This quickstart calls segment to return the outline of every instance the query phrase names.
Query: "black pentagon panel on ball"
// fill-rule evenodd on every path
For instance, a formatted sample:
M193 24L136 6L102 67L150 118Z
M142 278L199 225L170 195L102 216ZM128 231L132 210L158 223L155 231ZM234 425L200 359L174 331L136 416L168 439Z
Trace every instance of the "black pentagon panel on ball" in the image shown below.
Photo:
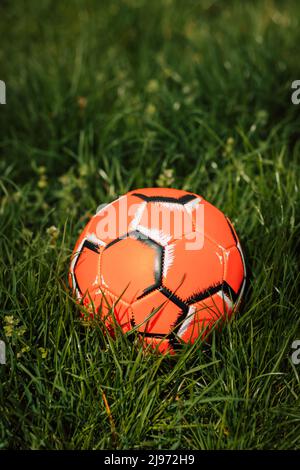
M133 193L133 195L147 202L163 202L168 203L181 204L183 205L187 203L196 198L196 196L192 194L187 194L182 196L178 198L166 196L148 196L141 193Z

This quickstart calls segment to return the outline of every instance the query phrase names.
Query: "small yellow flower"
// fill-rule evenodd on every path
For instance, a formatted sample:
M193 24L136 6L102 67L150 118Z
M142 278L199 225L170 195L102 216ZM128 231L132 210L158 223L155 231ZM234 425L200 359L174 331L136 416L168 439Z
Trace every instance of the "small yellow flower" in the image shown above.
M47 228L46 233L53 239L57 239L59 235L59 229L55 226L54 225Z
M58 179L59 179L59 180L63 185L67 185L70 181L70 175L66 173L66 174L61 175Z
M43 188L47 187L48 183L46 175L41 175L39 180L37 184L40 189L45 189Z
M13 333L13 329L14 329L13 325L5 325L4 328L4 330L6 337L11 337Z
M227 156L231 154L235 143L235 141L233 137L229 137L226 141L225 147L223 152L223 156Z
M19 358L24 354L30 351L30 347L28 346L24 346L17 354L17 358Z
M150 79L146 86L146 91L150 93L154 93L158 91L159 87L159 82L157 80L153 79Z
M20 326L16 331L17 336L21 337L22 336L24 335L27 329L26 326Z
M160 175L156 182L159 187L171 187L175 180L174 175L174 170L172 169L164 169Z
M187 84L183 86L182 90L184 94L189 94L191 91L191 86Z
M53 248L55 247L60 231L59 230L56 226L55 227L54 225L47 228L46 232L50 239L50 247Z
M14 323L14 317L12 316L5 316L4 319L5 323L10 324L8 325L13 325Z
M156 113L156 109L155 105L154 105L151 103L150 102L147 106L145 111L148 116L152 116Z
M40 351L42 359L45 359L47 357L48 353L47 349L43 348L44 347L39 347L38 350Z
M81 177L84 177L88 175L89 171L88 165L87 164L84 164L80 165L79 169L79 173Z
M37 169L37 173L41 175L45 175L46 171L46 167L44 166L39 166Z

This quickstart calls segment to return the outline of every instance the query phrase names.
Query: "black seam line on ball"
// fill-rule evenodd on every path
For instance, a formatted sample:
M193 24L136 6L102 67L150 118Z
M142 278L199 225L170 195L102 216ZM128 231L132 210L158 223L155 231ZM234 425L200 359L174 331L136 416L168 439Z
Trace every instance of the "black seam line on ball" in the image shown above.
M205 299L210 297L215 294L219 291L221 290L227 295L235 302L239 294L235 292L231 286L225 281L221 283L213 286L211 286L203 291L197 292L195 293L186 300L187 305L191 305L199 301L205 300Z
M129 237L130 232L129 232L125 233L125 234L121 236L116 238L110 242L105 246L103 251L107 250L109 248L120 241Z
M238 293L235 293L231 286L225 281L223 281L222 284L218 284L210 287L204 291L197 293L193 294L190 298L185 301L188 306L200 301L208 298L215 294L221 290L230 298L231 298L234 303L237 299L241 288L241 286ZM172 333L177 333L188 314L189 306L187 311L182 310L179 314L174 324Z
M142 337L159 338L163 338L168 339L168 335L161 333L142 332L140 332L139 330L138 335L144 336Z
M85 248L87 248L91 250L92 251L96 252L98 255L99 253L98 245L97 245L94 243L88 240L85 240L84 244L83 245L82 249Z
M243 280L240 286L238 291L235 295L235 299L233 299L234 303L239 299L244 283L246 288L247 278L245 275L243 278Z
M165 196L148 196L141 193L133 193L133 196L135 196L147 202L167 202L171 203L182 204L183 205L192 200L197 198L198 197L192 194L187 194L182 196L178 198Z
M182 325L188 315L188 313L189 309L186 311L181 311L178 315L176 320L172 326L171 336L175 337L176 339L176 333L177 335L178 331Z
M231 223L227 217L226 216L226 220L227 222L229 227L235 242L237 245L238 241L236 235L231 224Z
M75 282L75 288L77 288L81 296L83 295L83 294L80 288L75 272L73 272L73 274Z
M155 284L150 286L143 290L142 294L141 294L138 296L137 296L136 300L140 300L141 299L147 295L151 294L151 293L160 288L160 282L159 284Z
M187 304L179 298L176 294L172 293L168 288L161 286L159 289L160 292L176 305L183 311L186 313L187 313L189 308Z
M75 286L79 291L80 294L83 295L78 282L75 271L80 257L84 249L85 248L86 248L98 254L99 254L98 246L90 241L89 240L85 240L77 256L77 258L73 268L73 274L76 286L75 284Z
M184 342L182 341L180 342L177 337L175 332L171 332L168 337L168 340L171 347L174 351L178 351L178 352L183 349L183 346Z
M199 291L192 294L186 301L188 305L190 305L210 297L222 289L222 285L221 283L219 284L213 285L204 290Z
M241 286L240 287L237 293L234 290L226 281L223 281L222 286L222 291L235 303L238 297Z
M153 246L158 247L162 249L163 247L157 243L157 242L146 235L144 235L141 231L137 230L133 230L133 231L128 232L121 236L116 238L107 244L104 249L105 250L112 246L113 245L123 240L128 238L132 238L153 247Z
M223 283L215 285L210 287L204 291L197 293L193 294L190 298L186 300L187 305L189 306L199 301L204 300L210 297L221 290L232 299L234 303L238 297L238 296L227 282L223 280ZM182 324L188 315L189 307L188 308L188 312L184 311L180 312L174 324L172 329L172 333L176 335L178 332Z

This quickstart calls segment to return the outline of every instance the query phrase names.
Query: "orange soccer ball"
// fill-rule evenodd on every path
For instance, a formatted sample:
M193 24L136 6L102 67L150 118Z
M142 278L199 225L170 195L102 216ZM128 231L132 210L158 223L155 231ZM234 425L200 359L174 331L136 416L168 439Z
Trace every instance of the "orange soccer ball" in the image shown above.
M228 318L239 303L243 293L246 278L244 258L238 238L232 225L222 212L198 195L177 189L155 188L146 188L132 191L98 210L85 227L76 244L72 258L69 276L71 287L78 300L83 303L90 313L100 315L109 328L117 321L124 332L135 329L146 344L150 344L162 352L171 352L181 343L192 343L199 337L204 338L217 321Z

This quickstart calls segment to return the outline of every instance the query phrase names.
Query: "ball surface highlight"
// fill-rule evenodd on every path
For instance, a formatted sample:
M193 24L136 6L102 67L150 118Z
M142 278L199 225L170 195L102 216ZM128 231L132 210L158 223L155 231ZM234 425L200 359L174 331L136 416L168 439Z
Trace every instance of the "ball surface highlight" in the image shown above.
M246 275L244 258L238 238L231 223L220 210L196 194L176 189L162 188L145 188L132 191L98 210L85 227L75 246L71 262L69 276L70 284L77 298L89 311L101 316L109 327L113 324L112 315L124 332L135 329L146 344L150 344L161 352L171 352L181 343L193 343L198 336L205 337L215 323L228 318L240 302L245 287Z

